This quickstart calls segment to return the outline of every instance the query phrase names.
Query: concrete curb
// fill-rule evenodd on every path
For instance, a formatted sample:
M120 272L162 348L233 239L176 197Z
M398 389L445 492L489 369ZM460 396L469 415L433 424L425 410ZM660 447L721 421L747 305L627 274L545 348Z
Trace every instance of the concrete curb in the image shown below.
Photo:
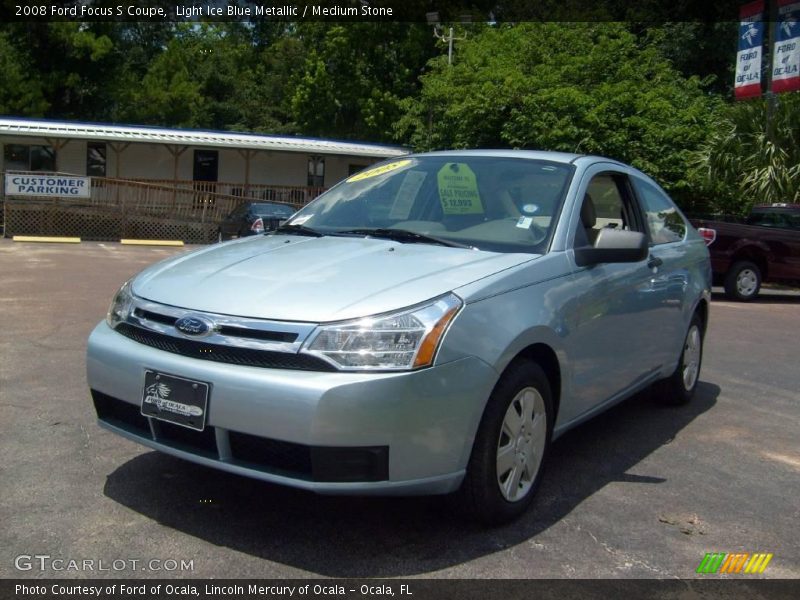
M11 238L15 242L24 242L47 243L81 243L81 237L60 237L38 236L22 236L16 235Z
M119 244L126 245L135 245L158 246L184 246L184 242L179 240L156 240L134 239L121 239Z

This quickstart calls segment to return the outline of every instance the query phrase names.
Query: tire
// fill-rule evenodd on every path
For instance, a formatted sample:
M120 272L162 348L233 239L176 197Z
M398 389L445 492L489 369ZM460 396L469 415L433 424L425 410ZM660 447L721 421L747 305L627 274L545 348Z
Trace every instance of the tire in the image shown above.
M702 364L703 346L704 339L703 322L696 312L691 321L685 338L682 352L676 370L667 378L656 383L654 387L658 398L663 404L675 406L684 405L690 402L696 390Z
M752 301L758 294L761 286L762 276L760 269L755 263L748 261L737 261L730 269L726 275L724 285L726 294L729 298L740 301Z
M540 366L530 360L517 360L511 364L501 378L490 396L477 432L464 481L458 493L458 499L462 509L470 518L492 525L508 522L523 514L532 501L540 483L550 445L554 418L552 398L548 379Z

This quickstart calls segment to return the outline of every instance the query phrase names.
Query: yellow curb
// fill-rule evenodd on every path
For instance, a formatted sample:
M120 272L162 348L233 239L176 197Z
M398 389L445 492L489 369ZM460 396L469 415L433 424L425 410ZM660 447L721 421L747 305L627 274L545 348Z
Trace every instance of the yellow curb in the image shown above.
M136 245L159 246L184 246L184 242L177 240L155 240L133 239L121 239L120 243L124 245Z
M15 242L30 242L53 243L81 243L81 238L77 237L56 237L34 236L22 236L16 235L11 239Z

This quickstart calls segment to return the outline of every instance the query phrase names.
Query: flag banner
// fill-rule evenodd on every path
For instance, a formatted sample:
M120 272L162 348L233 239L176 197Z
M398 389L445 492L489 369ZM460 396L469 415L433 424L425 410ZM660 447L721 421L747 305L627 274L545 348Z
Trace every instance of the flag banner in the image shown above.
M800 17L800 0L778 0L778 16L773 53L771 91L778 93L800 90L800 25L797 21Z
M736 99L741 99L761 96L762 49L764 26L763 18L764 12L764 0L758 0L741 7L738 48L736 64L735 95Z

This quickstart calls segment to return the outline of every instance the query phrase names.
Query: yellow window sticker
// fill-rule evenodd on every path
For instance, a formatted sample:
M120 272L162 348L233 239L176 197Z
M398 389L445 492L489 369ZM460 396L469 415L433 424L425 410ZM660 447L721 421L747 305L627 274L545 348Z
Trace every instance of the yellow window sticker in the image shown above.
M346 180L349 183L356 182L390 172L401 168L411 164L412 160L401 160L379 166L354 175Z
M484 212L477 185L476 176L469 166L463 163L447 163L439 171L437 176L440 201L444 215L484 214Z

